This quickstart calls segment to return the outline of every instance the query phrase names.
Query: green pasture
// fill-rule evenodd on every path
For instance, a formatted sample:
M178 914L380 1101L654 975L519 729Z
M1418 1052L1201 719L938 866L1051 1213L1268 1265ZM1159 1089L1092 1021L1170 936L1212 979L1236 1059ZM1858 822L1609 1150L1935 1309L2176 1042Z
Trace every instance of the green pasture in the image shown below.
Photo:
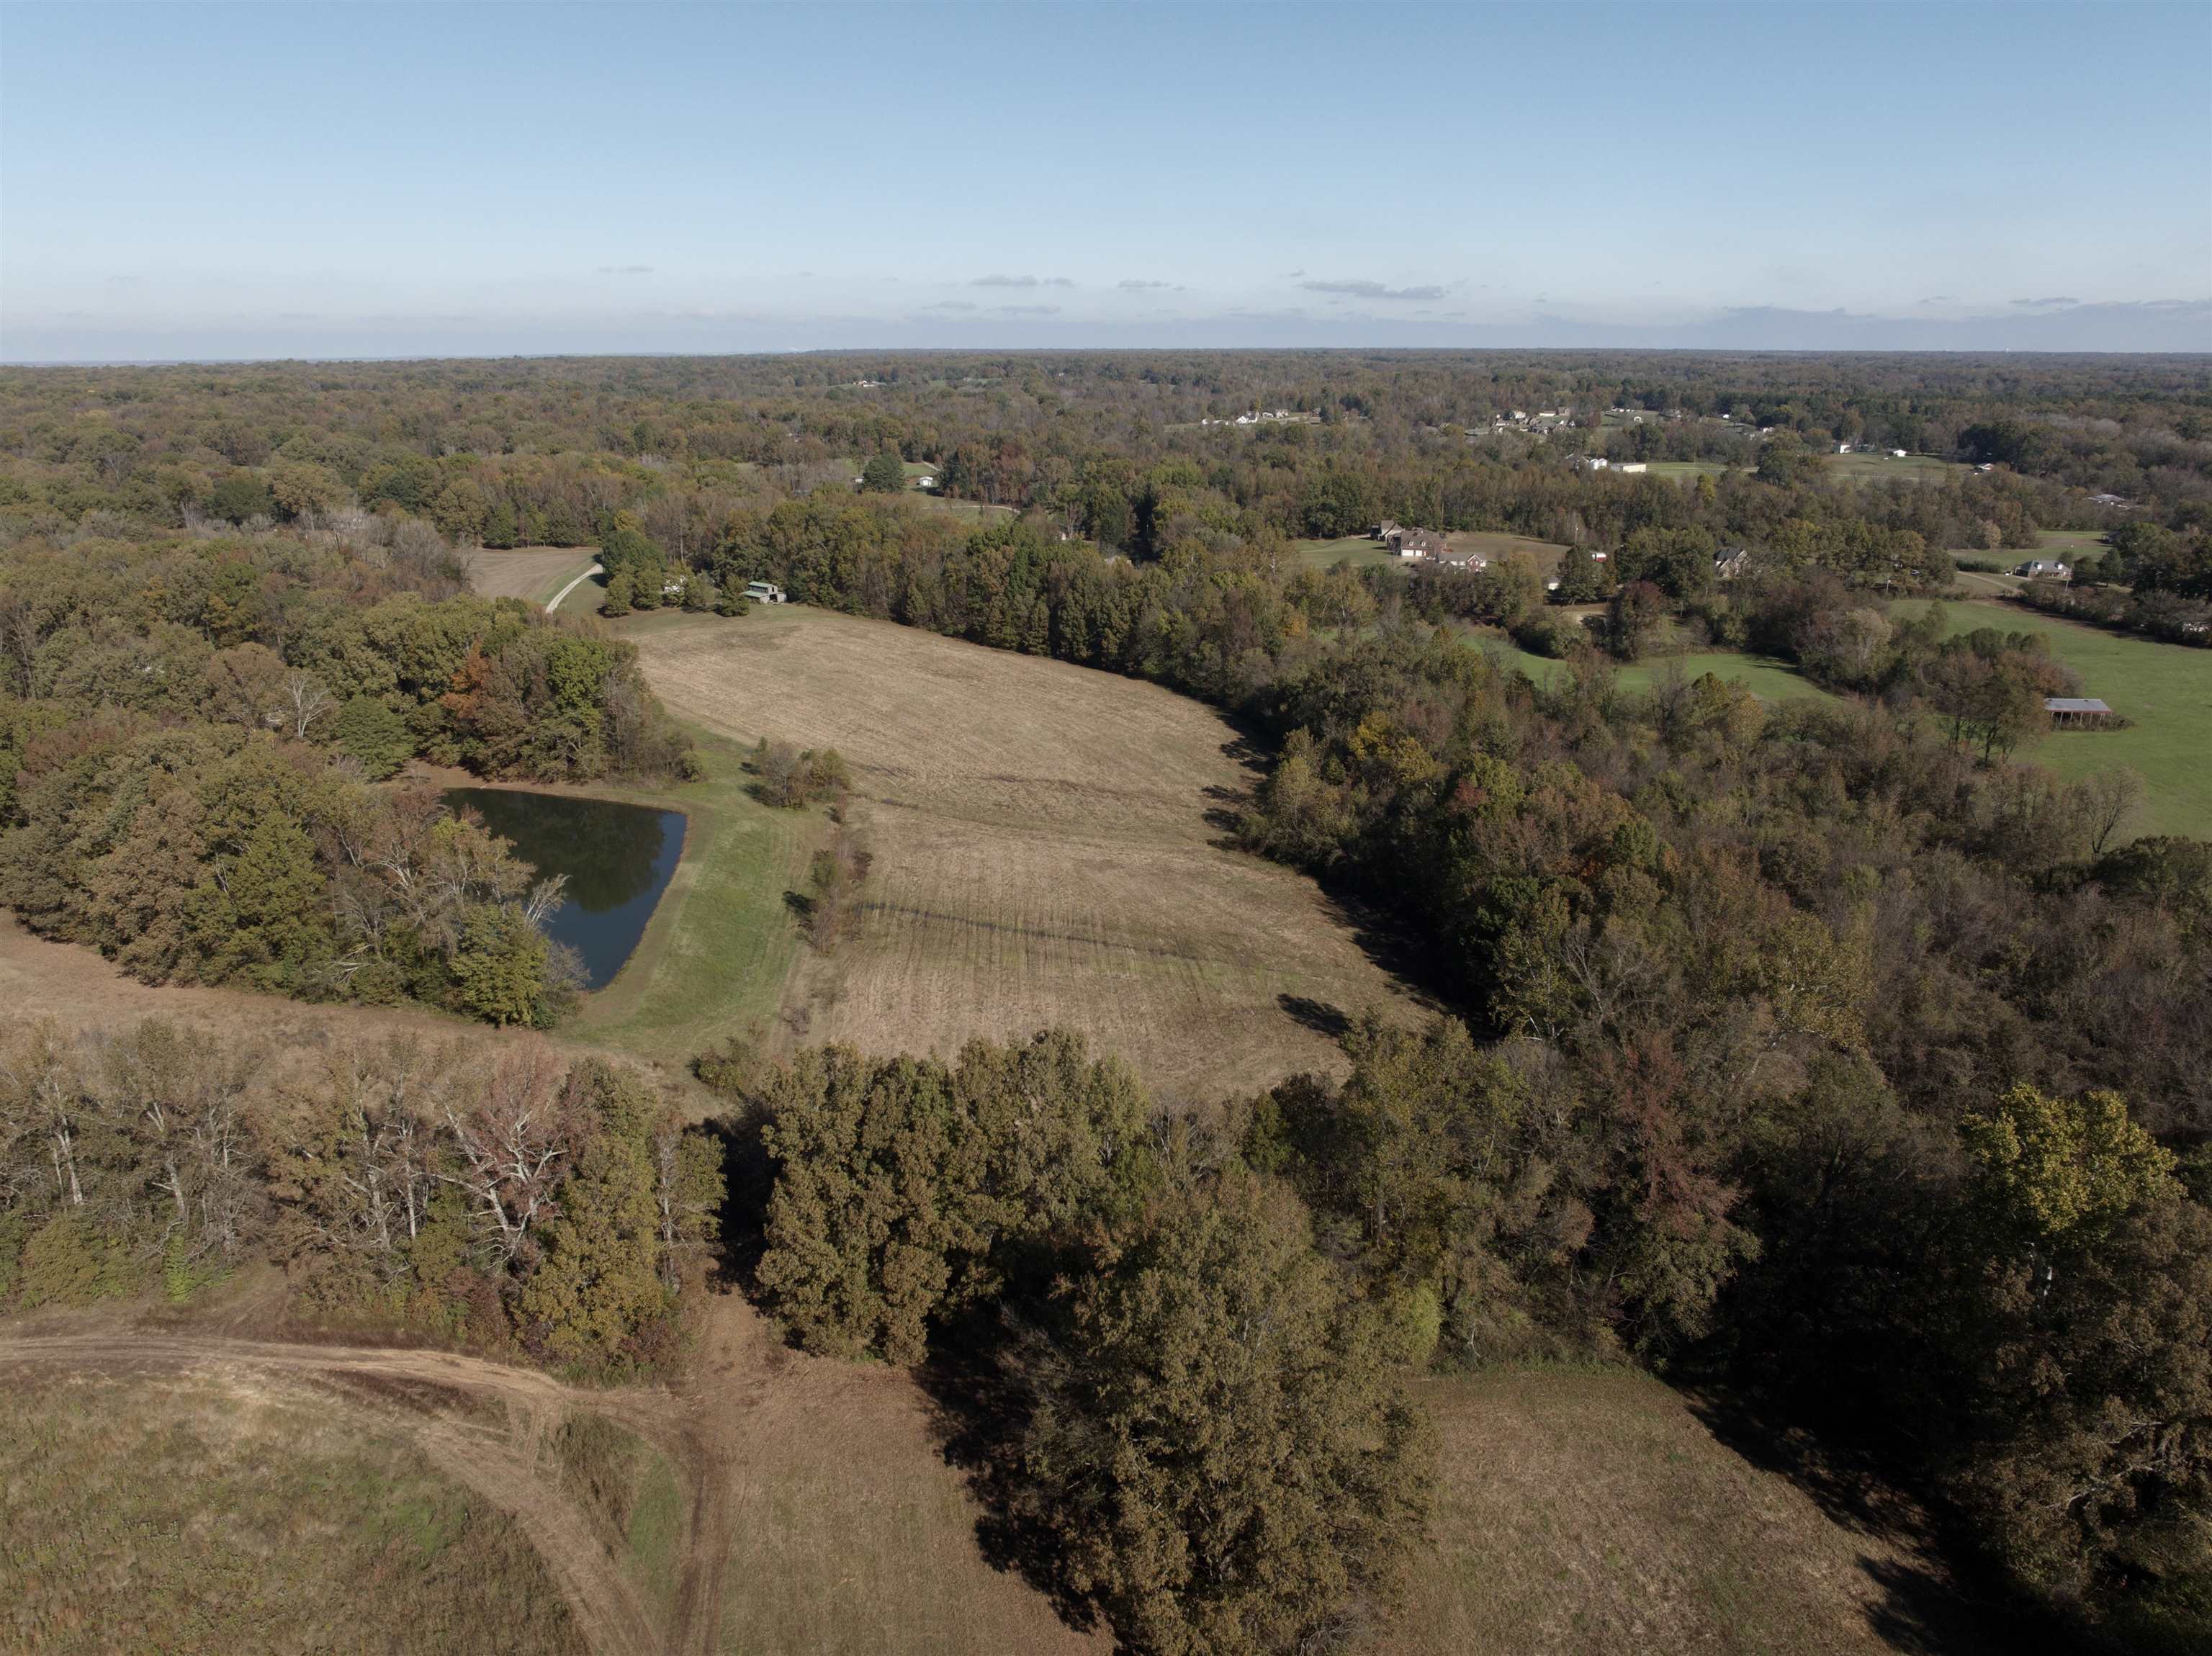
M681 861L635 951L608 987L587 998L575 1031L580 1038L679 1065L721 1036L772 1023L800 943L784 894L804 889L821 821L819 811L773 810L750 797L739 747L724 738L693 730L707 773L701 782L658 788L594 787L592 793L685 813L688 826Z
M1617 668L1617 684L1624 692L1646 692L1668 672L1677 668L1686 678L1694 679L1710 672L1727 682L1741 684L1764 700L1773 701L1807 697L1832 701L1838 698L1804 677L1791 664L1770 657L1730 651L1700 651L1653 657ZM1567 674L1567 662L1534 654L1521 648L1509 635L1495 628L1478 627L1466 629L1469 642L1504 668L1519 670L1540 684L1548 684Z
M2000 603L1976 600L1946 604L1947 629L1954 636L1984 627L2045 635L2057 654L2081 676L2083 695L2101 698L2131 723L2124 729L2054 731L2018 755L2071 779L2124 764L2144 777L2147 794L2135 826L2136 832L2212 838L2212 651L2123 635ZM1893 604L1893 613L1915 616L1925 612L1925 600Z
M1971 475L1972 466L1926 455L1910 455L1899 460L1883 449L1876 452L1825 456L1829 476L1842 481L1872 482L1904 481L1919 482L1942 482L1947 476Z

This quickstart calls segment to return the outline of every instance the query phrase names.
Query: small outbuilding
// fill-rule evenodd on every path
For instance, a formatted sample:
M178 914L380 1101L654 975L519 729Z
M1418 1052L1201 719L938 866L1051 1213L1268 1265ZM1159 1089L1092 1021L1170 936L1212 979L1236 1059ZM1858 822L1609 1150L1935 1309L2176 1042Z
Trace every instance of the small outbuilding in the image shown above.
M2058 728L2094 727L2102 725L2113 717L2113 710L2100 698L2052 697L2045 700L2045 707Z

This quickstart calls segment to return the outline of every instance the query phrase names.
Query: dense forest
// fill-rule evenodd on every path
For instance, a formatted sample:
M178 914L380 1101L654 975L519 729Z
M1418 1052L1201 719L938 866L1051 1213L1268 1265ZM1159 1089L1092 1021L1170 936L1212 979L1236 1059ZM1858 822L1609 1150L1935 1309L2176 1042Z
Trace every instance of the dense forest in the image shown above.
M1387 916L1444 1016L1413 1029L1340 1009L1349 1070L1168 1120L1117 1065L1061 1034L939 1059L718 1051L699 1070L728 1100L730 1259L810 1350L923 1365L973 1416L974 1464L1051 1589L1146 1652L1278 1651L1357 1628L1389 1594L1427 1498L1421 1425L1398 1383L1406 1372L1531 1359L1634 1361L1730 1391L1889 1469L2026 1597L2113 1648L2202 1647L2212 1607L2212 844L2129 834L2125 777L2066 783L2018 758L2069 676L2035 635L1891 606L1946 589L1956 559L2024 554L2052 528L2107 536L2082 579L2028 600L2189 646L2212 611L2212 375L2196 360L1307 353L870 357L14 371L0 375L1 898L34 930L100 946L143 977L437 1003L505 1022L557 1017L567 980L533 925L529 876L477 829L384 779L415 756L508 776L684 775L691 762L613 630L462 594L456 558L471 546L597 545L613 603L742 611L745 581L775 579L799 600L1164 683L1243 720L1273 758L1237 835ZM300 1147L340 1186L332 1123L368 1117L327 1091L248 1114L265 1177L239 1209L435 1316L483 1315L490 1337L556 1355L556 1240L518 1247L470 1197L465 1106L407 1102L462 1254L362 1243L358 1207L322 1217ZM104 1268L38 1111L66 1095L131 1259L234 1246L178 1204L116 1057L27 1033L11 1069L9 1209L24 1288ZM577 1139L558 1164L611 1181L593 1236L643 1236L656 1186L652 1113L597 1073L563 1083ZM1518 556L1475 572L1311 567L1291 543L1362 533L1381 520L1522 535L1568 549L1556 593ZM1620 686L1660 630L1784 658L1841 700L1769 704L1711 675ZM623 1254L636 1291L578 1351L647 1350L668 1289L653 1260L684 1235ZM1833 464L1839 443L1903 448L1958 464L1938 481L1863 481ZM1467 646L1460 621L1492 622L1565 667L1540 684ZM931 466L940 499L890 488L886 457ZM1593 454L1698 464L1681 476L1588 467ZM492 1101L498 1077L441 1083Z

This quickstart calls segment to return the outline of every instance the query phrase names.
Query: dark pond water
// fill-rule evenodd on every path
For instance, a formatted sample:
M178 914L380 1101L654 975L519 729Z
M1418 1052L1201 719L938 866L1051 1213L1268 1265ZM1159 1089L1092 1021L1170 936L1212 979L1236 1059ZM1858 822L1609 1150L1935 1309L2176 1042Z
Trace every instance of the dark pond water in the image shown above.
M492 832L513 840L517 855L546 876L567 875L566 895L546 927L550 936L576 949L583 959L588 988L598 991L611 980L635 947L679 859L687 824L683 813L607 801L502 790L465 788L447 791L444 799L453 809L473 808Z

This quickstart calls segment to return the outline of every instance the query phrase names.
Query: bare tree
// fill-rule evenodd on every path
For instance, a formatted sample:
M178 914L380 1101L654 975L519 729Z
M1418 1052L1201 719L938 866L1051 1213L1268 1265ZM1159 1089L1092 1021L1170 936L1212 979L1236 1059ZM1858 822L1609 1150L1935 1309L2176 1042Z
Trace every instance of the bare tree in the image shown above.
M307 740L315 723L335 712L337 705L334 698L313 675L296 669L287 675L283 685L283 709L295 739Z
M2100 857L2114 843L2141 803L2146 788L2143 777L2133 768L2123 766L2094 773L2075 786L2073 794L2082 814L2092 857Z
M553 1194L580 1134L579 1107L556 1059L540 1044L511 1051L494 1066L479 1095L466 1105L449 1093L439 1108L460 1162L459 1171L440 1175L461 1191L478 1229L503 1264L527 1258L535 1248L534 1227L556 1212Z

